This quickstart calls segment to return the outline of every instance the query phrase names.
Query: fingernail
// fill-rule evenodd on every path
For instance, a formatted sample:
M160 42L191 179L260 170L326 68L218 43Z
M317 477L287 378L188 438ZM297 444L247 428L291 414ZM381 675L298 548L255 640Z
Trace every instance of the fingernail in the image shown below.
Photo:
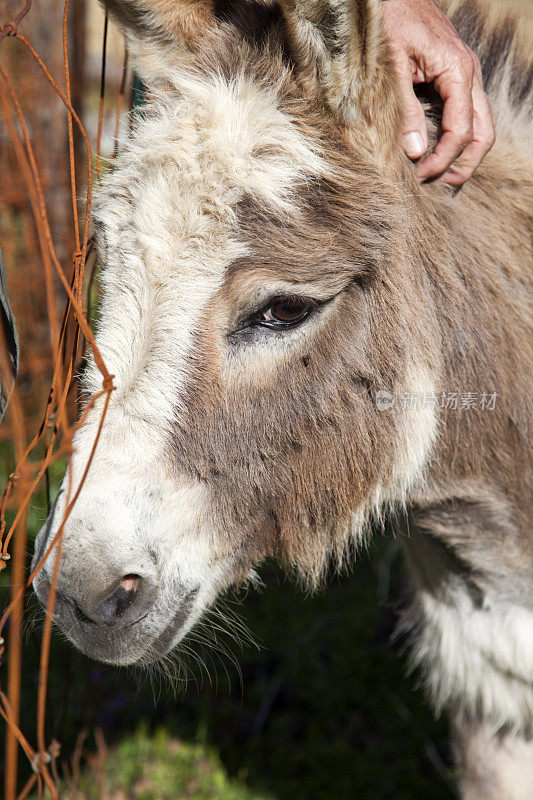
M424 154L426 149L422 135L417 131L407 133L404 137L405 141L405 149L409 157L414 158L418 158Z

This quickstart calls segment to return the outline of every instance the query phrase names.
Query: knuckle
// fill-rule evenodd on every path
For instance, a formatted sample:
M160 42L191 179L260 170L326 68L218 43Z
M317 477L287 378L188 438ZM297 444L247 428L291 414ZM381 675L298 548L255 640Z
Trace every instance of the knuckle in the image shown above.
M453 59L453 63L455 67L461 74L465 78L469 80L473 79L475 71L475 64L473 54L467 46L462 43L457 49Z
M461 166L453 166L446 175L445 181L453 185L460 185L466 182L473 174L475 170L475 165L469 166L463 165Z
M471 122L465 122L462 126L458 126L456 133L456 137L459 143L463 148L473 140L474 133L473 130L473 126Z
M449 56L449 63L451 68L456 72L461 72L462 68L462 58L459 51L454 51L454 53Z
M475 167L463 168L458 174L458 182L463 183L470 179L475 171Z
M493 146L496 140L496 136L495 132L493 128L492 128L486 132L479 137L481 144L486 146L489 150Z

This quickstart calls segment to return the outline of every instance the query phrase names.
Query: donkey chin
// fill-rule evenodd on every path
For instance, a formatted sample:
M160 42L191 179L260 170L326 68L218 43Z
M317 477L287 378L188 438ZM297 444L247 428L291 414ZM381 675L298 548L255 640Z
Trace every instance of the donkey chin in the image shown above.
M53 549L35 577L33 585L41 606L47 611L58 555L60 560L57 571L52 618L71 642L87 655L100 661L119 666L135 664L147 665L165 656L183 638L222 589L231 584L236 573L234 557L207 558L201 543L207 538L190 521L191 511L200 498L198 488L189 485L174 492L173 502L162 504L161 493L142 489L139 481L117 480L115 475L107 488L85 486L66 521L62 527L66 505L66 488L60 491L51 513L36 539L32 570L42 561L59 530L61 542ZM146 531L146 526L157 532L150 540L149 547L143 540L141 529ZM179 510L180 526L168 508ZM176 542L176 528L184 533ZM174 531L171 545L169 531Z

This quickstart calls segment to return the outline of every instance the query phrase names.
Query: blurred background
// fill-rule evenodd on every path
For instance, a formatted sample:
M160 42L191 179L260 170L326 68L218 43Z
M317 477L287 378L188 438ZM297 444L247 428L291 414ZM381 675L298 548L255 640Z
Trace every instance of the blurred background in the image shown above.
M414 676L407 677L403 642L389 643L401 601L402 571L400 546L391 534L379 534L367 552L361 553L351 575L331 576L324 590L311 597L304 595L271 563L261 569L264 589L225 598L199 630L189 652L180 653L180 663L167 674L108 668L84 658L58 635L52 637L45 741L61 743L56 765L63 782L59 797L116 800L323 800L448 799L455 796L446 722L433 719ZM39 428L53 373L44 271L31 206L4 116L0 115L0 240L20 339L21 363L17 387L23 423L8 412L0 431L0 477L4 486L15 465L14 431L18 423L27 442ZM125 62L123 39L108 25L104 83L101 76L105 18L96 0L73 0L68 20L72 103L84 122L93 146L101 138L102 171L115 147L115 132L126 135L133 95L133 77ZM35 152L58 258L71 278L76 245L73 227L66 114L62 104L20 42L8 39L1 44L0 63L13 79ZM22 633L20 729L34 741L42 617L28 591ZM63 0L36 2L20 27L64 89L62 39ZM44 479L28 507L26 566L32 553L32 540L47 515L47 493ZM82 213L85 193L83 140L74 134L74 156L78 174L77 203ZM14 576L9 568L0 572L0 611L8 605ZM98 302L98 290L88 268L84 298L90 315ZM507 4L523 12L524 26L533 24L533 0L508 0ZM0 22L13 18L22 5L20 0L1 0ZM56 460L47 478L52 498L64 469L64 459ZM18 782L21 787L31 774L29 761L19 753ZM67 297L56 279L53 298L61 315ZM12 520L17 508L16 492L7 505L7 521ZM0 766L4 763L5 730L1 727ZM76 412L75 390L69 398L72 415ZM5 686L6 658L0 667Z

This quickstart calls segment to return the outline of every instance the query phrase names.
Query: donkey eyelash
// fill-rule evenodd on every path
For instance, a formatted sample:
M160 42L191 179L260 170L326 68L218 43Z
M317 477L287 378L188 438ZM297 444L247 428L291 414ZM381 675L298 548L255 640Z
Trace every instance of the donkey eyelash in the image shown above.
M276 296L272 298L259 309L238 323L231 335L237 334L250 329L263 328L274 331L279 332L297 327L310 317L323 302L297 295L291 296Z

